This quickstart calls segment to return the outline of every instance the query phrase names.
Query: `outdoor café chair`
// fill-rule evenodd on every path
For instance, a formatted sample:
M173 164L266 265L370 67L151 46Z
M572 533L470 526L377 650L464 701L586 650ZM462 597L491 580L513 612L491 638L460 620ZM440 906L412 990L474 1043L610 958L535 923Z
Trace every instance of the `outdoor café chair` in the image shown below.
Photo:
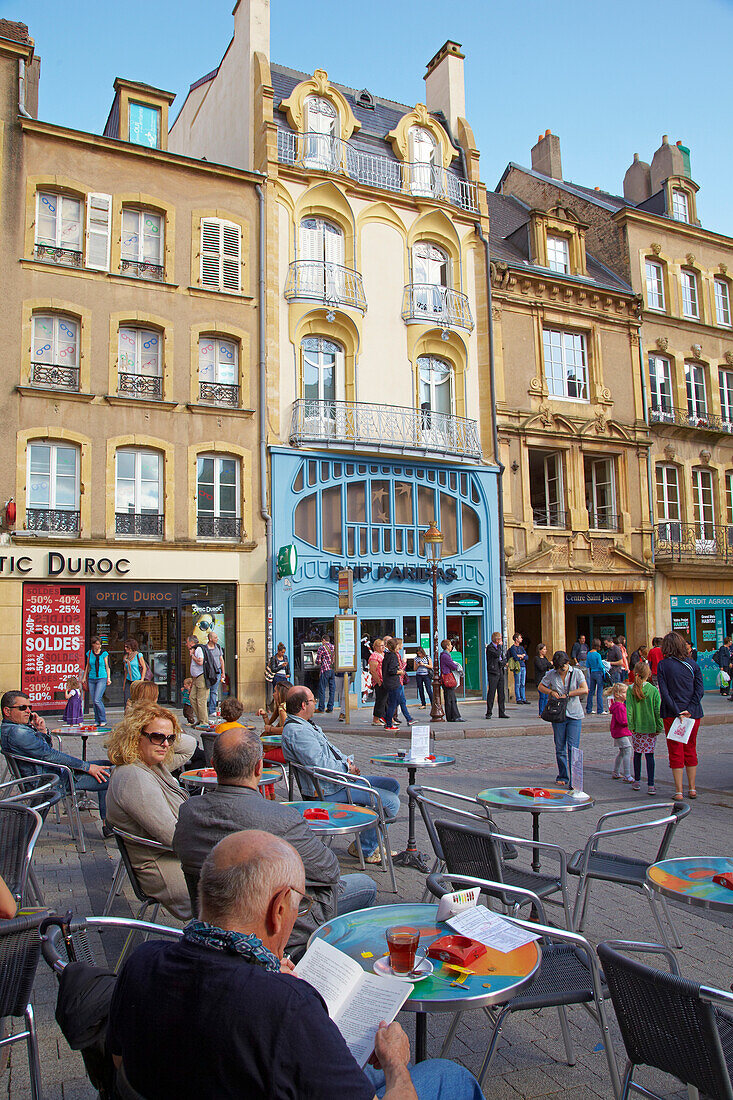
M202 745L205 758L205 765L207 768L212 766L213 752L214 745L218 734L214 732L201 732Z
M567 888L566 865L567 856L562 848L549 842L532 840L504 835L494 831L488 821L474 826L436 818L434 822L448 874L470 875L530 891L547 901L555 901L553 895L560 894L567 928L572 930L572 921ZM539 851L549 854L559 862L558 874L553 875L534 871L525 867L507 864L501 849L502 842L510 843L520 850ZM506 899L500 899L507 908L512 908L511 894L507 892Z
M50 771L58 775L63 782L62 794L68 817L72 837L80 854L86 853L86 847L79 809L78 800L74 779L73 770L66 765L54 763L50 763L46 765ZM29 774L43 774L43 766L46 762L11 753L5 751L4 755L11 772L16 779L25 778L20 765L28 765L33 769Z
M41 774L7 781L0 784L0 808L4 806L25 806L40 815L42 825L49 808L60 800L62 796L59 776L49 774ZM5 817L0 822L0 873L19 902L31 900L40 905L45 905L41 888L34 871L31 860L35 839L33 840L28 853L27 874L24 882L18 881L17 891L12 884L18 879L17 870L12 865L17 856L12 837L7 835L7 830L12 830L9 818ZM26 885L30 886L32 897L26 898Z
M666 858L677 825L691 812L688 804L677 801L671 802L641 805L610 811L599 818L596 828L587 841L584 849L577 851L569 858L567 868L569 874L578 876L578 885L571 927L578 932L583 930L591 882L597 880L631 887L642 891L646 896L663 943L669 948L669 940L657 909L657 899L646 884L646 872L650 865ZM658 850L647 859L601 849L600 844L614 838L623 838L624 848L631 838L651 838L655 830L662 832ZM675 948L682 948L665 899L659 898L672 934ZM615 823L620 818L625 821L630 815L642 815L651 813L657 815L654 820L637 821L631 824ZM658 816L661 811L666 811L663 817Z
M294 777L296 783L302 800L323 800L323 795L319 780L315 775L312 767L292 762L288 762L290 778L289 789L289 798L292 802L292 780ZM308 778L315 789L315 794L311 793L305 793L303 781L304 776Z
M575 1056L566 1013L567 1006L582 1005L598 1025L615 1097L619 1098L620 1090L618 1070L613 1052L604 1001L609 995L592 945L580 934L547 925L545 914L541 899L531 891L473 876L457 875L449 873L428 875L428 888L437 899L457 888L479 886L483 894L491 895L503 903L505 898L512 897L515 909L531 904L540 923L529 922L510 916L505 918L540 936L541 962L535 978L507 1003L483 1010L492 1024L491 1039L477 1079L482 1086L492 1062L505 1020L510 1013L521 1011L536 1012L549 1007L557 1007L568 1066L575 1065ZM439 1057L446 1057L461 1019L462 1011L454 1015Z
M29 900L26 896L34 848L42 827L43 821L38 811L26 806L0 802L0 875L20 905ZM43 906L43 901L40 888L34 878L31 888L36 902Z
M43 910L0 922L0 1017L24 1018L25 1024L24 1029L0 1039L0 1049L22 1041L26 1043L30 1080L30 1093L32 1100L42 1100L40 1064L34 1013L31 1001L32 988L40 955L39 927L49 910Z
M597 950L609 989L628 1059L622 1083L621 1099L626 1100L632 1091L661 1100L661 1095L633 1081L637 1066L650 1066L669 1074L693 1090L716 1100L733 1100L733 995L681 978L675 956L669 948L654 944L619 941L599 943ZM627 953L660 953L666 956L671 973L660 971L634 958L628 958Z

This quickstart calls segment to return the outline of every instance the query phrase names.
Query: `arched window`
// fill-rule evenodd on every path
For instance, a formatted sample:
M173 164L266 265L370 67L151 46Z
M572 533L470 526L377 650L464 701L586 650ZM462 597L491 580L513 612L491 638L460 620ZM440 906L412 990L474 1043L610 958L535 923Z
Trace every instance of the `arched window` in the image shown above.
M418 358L419 384L419 399L422 416L422 426L424 430L435 428L443 417L452 416L454 410L453 367L449 362L432 356Z
M202 335L199 339L199 400L206 403L235 407L239 406L239 366L238 361L239 351L238 342L230 339L216 336Z
M343 350L339 344L324 337L315 336L304 338L302 342L303 376L303 397L307 402L329 403L344 399L344 361Z
M27 446L27 469L26 528L31 531L78 534L80 527L80 487L79 483L80 455L79 447L73 444L44 441L32 441Z
M160 452L148 449L121 448L116 451L115 496L116 535L162 538L164 527L163 502L163 457Z
M298 277L299 295L337 303L343 299L345 288L344 282L345 274L344 263L345 257L343 232L340 227L323 218L308 217L300 222Z
M121 396L161 399L163 395L162 378L162 359L161 350L162 338L160 332L129 326L121 326L119 330L118 347L118 391Z
M338 138L339 126L339 118L337 109L331 101L323 97L310 96L305 99L305 138L304 167L316 168L326 171L337 170L340 164L340 151Z
M450 261L448 255L443 249L429 241L420 241L412 246L412 309L416 315L423 315L430 320L443 320L446 310L446 291L450 286Z
M31 385L48 386L53 388L77 392L79 388L79 354L78 350L79 322L65 315L43 313L34 313L32 328L31 372L30 377Z
M411 166L411 190L413 194L432 195L436 194L437 174L434 170L437 159L437 144L435 139L429 131L423 127L414 126L409 130L409 146Z

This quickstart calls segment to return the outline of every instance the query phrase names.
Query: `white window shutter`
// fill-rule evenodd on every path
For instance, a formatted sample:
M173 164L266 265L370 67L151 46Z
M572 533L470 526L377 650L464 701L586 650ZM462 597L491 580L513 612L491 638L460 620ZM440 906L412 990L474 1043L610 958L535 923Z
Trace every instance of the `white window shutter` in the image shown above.
M96 193L89 193L87 200L86 257L86 267L98 270L109 270L110 256L111 216L111 208L112 198L110 194Z
M224 222L222 226L222 289L238 293L241 289L241 226L232 223Z
M221 250L221 222L217 219L204 218L201 222L201 286L220 289Z

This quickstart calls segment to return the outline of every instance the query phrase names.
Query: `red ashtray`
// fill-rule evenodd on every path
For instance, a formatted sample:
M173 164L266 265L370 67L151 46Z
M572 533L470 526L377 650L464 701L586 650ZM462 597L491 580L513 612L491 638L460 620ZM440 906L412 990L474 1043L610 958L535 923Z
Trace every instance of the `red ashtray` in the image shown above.
M486 953L486 947L477 941L460 935L453 934L440 937L431 944L427 951L429 957L464 967Z
M433 754L429 755L428 755L424 758L427 760L434 761L437 757Z
M545 799L549 799L553 797L552 792L546 790L541 788L528 787L520 789L519 794L522 795L534 798Z
M720 873L713 876L712 881L717 884L725 887L733 891L733 873Z
M205 778L217 778L217 771L213 768L204 768L200 769L198 773L200 777Z
M320 821L329 821L329 815L327 810L316 807L305 809L302 816L307 820Z
M79 728L80 732L89 732L93 731L97 729L97 725L80 725Z

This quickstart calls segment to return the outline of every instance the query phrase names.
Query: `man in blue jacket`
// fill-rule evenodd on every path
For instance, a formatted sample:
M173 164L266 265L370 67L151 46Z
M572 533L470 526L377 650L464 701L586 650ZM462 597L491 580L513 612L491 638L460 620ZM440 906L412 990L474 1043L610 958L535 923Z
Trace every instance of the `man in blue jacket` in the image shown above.
M0 702L3 723L0 727L0 744L3 752L38 760L38 768L22 763L18 765L23 776L46 771L54 772L54 764L65 765L77 773L74 778L76 790L96 791L99 802L100 817L104 823L106 812L106 794L110 769L109 764L104 762L88 762L54 749L43 718L31 710L28 696L20 691L4 692Z

